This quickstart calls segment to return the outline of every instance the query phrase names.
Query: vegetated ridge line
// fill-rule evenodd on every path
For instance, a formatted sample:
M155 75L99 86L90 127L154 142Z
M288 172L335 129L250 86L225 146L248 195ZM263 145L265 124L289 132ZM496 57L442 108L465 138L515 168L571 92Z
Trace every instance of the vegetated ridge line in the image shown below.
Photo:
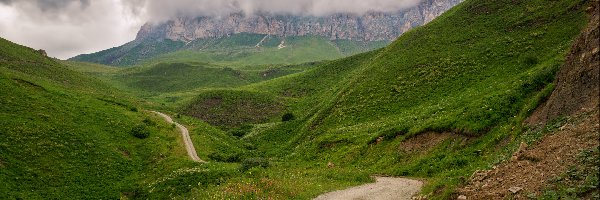
M178 123L173 121L171 117L163 113L155 111L150 111L161 116L162 117L169 123L175 124L178 129L180 130L187 152L189 156L192 160L197 162L206 163L206 161L201 160L198 156L195 149L190 137L188 129L182 125Z

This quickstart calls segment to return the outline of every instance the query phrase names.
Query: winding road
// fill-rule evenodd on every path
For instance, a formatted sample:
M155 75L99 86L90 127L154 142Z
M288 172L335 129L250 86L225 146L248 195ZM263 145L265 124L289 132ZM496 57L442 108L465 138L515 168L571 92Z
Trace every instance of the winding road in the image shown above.
M408 200L420 191L423 184L422 181L403 178L383 177L375 177L376 181L377 182L349 188L344 190L335 191L323 194L314 199L317 200L329 200L362 199L387 200ZM189 157L195 162L206 163L206 161L201 160L198 156L190 137L188 129L179 123L173 121L171 117L163 113L155 111L150 111L165 119L168 123L175 124L181 133Z
M192 160L198 162L202 163L206 163L206 161L201 160L198 156L195 149L191 139L189 135L189 132L187 128L182 125L178 123L173 121L171 117L163 113L155 111L150 111L161 116L162 117L169 123L175 124L176 126L180 131L185 144L186 149L189 156Z

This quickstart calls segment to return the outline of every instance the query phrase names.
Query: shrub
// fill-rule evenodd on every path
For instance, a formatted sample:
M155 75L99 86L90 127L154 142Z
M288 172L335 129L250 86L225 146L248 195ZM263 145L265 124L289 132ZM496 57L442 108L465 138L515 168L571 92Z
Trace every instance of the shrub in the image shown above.
M282 116L282 121L285 122L290 121L295 119L295 115L294 117L293 113L287 113Z
M525 57L523 62L525 62L523 63L529 66L531 66L535 65L539 63L539 61L536 57L530 56L526 56L528 57Z
M143 123L147 125L148 126L155 126L158 124L152 120L148 118L145 118L143 121Z
M267 159L260 157L255 157L257 158L252 158L244 159L241 165L240 170L242 171L246 171L250 169L255 167L259 167L266 168L270 166L269 162Z
M236 137L242 137L251 132L251 131L253 127L252 125L244 125L240 127L232 130L231 129L230 134Z
M131 134L135 137L140 139L144 139L150 136L150 132L145 125L140 125L133 127L131 131Z
M222 162L239 162L241 157L239 153L233 153L217 152L213 152L208 155L208 158L215 161Z

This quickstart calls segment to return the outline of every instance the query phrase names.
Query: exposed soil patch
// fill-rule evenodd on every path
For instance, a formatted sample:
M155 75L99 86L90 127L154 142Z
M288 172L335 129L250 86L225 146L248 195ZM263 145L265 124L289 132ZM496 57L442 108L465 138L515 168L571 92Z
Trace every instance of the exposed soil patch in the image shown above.
M571 116L570 120L556 131L546 136L530 147L523 143L511 159L490 170L475 172L466 186L457 190L461 199L526 199L530 196L540 196L549 186L553 185L552 179L560 177L570 169L579 167L578 156L592 149L598 149L600 144L599 103L600 64L599 47L600 32L599 27L599 10L598 1L592 1L590 6L587 10L591 17L587 27L573 44L571 50L554 83L556 88L547 101L538 108L526 122L535 127L543 126L548 122L561 116Z
M210 91L202 94L193 102L183 109L183 113L200 119L212 125L221 127L230 128L238 127L246 124L263 123L274 117L279 117L283 110L284 106L273 97L254 92L242 91Z
M533 193L537 196L543 194L544 189L549 185L552 178L560 176L563 173L571 166L576 164L578 155L586 149L595 148L599 147L600 130L598 110L590 113L586 113L563 126L556 132L542 139L530 147L522 145L510 161L503 163L491 170L482 171L478 171L473 174L469 183L465 187L458 190L458 194L466 196L469 199L503 199L507 198L520 199L527 199L527 196Z
M548 100L537 109L527 121L530 124L545 124L550 120L560 116L568 116L576 113L583 109L589 109L599 105L600 89L600 57L599 52L600 45L599 40L600 36L599 23L599 11L598 1L593 1L591 6L587 10L591 15L590 21L587 28L581 34L571 47L571 51L567 57L565 63L561 68L554 83L557 87Z
M223 101L223 99L221 98L215 97L213 98L209 98L205 99L201 102L199 103L204 107L210 108L211 107L216 107L220 105Z
M408 153L410 154L427 152L436 146L448 139L455 139L466 140L466 137L460 135L447 132L443 133L427 132L428 133L423 133L416 136L410 138L404 141L400 144L399 149L402 152Z

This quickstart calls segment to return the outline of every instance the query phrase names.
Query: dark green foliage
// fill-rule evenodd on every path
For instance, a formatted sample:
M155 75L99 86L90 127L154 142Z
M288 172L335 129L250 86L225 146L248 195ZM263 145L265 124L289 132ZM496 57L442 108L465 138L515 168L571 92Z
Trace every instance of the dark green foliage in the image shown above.
M150 136L150 132L146 126L147 125L140 125L133 127L131 131L130 130L130 134L137 138L142 139L148 138Z
M259 167L266 168L270 166L270 164L268 160L264 158L260 157L257 157L253 158L248 158L243 160L241 164L240 170L242 171L246 171L250 169L255 167Z
M238 137L242 137L249 133L251 131L252 131L253 126L249 124L245 124L247 125L242 125L241 127L235 128L229 131L232 136Z
M282 122L285 122L290 121L295 119L295 117L293 113L285 113L282 117Z
M147 126L156 126L157 124L156 122L149 118L145 118L142 122Z
M208 155L208 157L212 160L219 162L230 162L228 163L235 162L239 162L241 159L241 155L237 153L227 152L214 152Z
M526 65L532 66L538 64L538 62L539 62L537 58L532 56L527 56L526 58L525 56L524 63Z

